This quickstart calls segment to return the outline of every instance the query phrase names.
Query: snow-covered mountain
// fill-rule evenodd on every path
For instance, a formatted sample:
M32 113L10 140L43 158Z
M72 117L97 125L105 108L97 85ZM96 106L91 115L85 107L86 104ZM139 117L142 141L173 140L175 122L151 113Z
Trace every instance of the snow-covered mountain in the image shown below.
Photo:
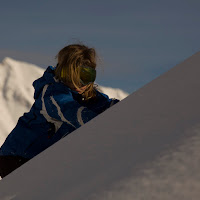
M33 81L42 76L44 69L32 64L20 61L15 60L11 58L6 57L0 64L0 114L1 112L0 119L0 147L7 136L16 124L19 117L23 115L23 113L28 111L33 103L34 99L33 100L34 89L32 85ZM129 94L121 90L107 87L99 86L99 89L106 94L111 98L116 98L121 100Z

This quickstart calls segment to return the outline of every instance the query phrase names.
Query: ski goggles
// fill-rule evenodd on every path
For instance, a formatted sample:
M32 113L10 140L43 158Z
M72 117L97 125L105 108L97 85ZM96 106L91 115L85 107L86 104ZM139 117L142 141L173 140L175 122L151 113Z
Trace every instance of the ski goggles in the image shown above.
M94 82L96 78L96 70L94 68L86 66L81 66L80 73L80 81L83 86L87 85Z
M96 78L96 70L94 68L86 66L81 66L80 73L80 81L83 86L87 85L94 82ZM62 70L61 75L62 78L64 78L64 70Z

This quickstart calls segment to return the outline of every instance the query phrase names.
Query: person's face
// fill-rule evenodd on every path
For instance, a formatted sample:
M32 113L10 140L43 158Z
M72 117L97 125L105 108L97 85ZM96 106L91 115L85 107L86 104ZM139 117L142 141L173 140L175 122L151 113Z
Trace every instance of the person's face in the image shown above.
M84 86L78 89L76 87L75 90L76 91L80 94L81 94L86 90L87 86Z
M86 90L88 86L87 85L77 89L72 83L68 83L67 86L72 90L76 91L80 94L81 94Z

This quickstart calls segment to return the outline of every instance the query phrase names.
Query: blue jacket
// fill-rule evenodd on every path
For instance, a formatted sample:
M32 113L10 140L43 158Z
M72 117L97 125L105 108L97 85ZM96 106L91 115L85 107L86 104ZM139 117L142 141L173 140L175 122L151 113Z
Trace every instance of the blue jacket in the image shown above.
M84 124L120 100L115 99L111 99L106 95L97 91L96 98L91 99L86 102L82 100L82 96L75 91L73 91L61 82L55 79L54 74L54 67L49 66L42 77L33 82L33 85L35 89L34 97L35 101L29 112L20 117L16 126L6 139L0 150L0 155L15 155L24 157L29 159L33 157L56 142Z

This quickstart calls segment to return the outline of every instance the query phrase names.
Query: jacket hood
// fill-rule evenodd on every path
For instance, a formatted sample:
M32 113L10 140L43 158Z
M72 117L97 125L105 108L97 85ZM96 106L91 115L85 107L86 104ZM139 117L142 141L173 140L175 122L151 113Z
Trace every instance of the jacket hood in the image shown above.
M54 77L54 72L55 68L53 66L49 66L44 73L42 77L38 79L33 82L33 86L35 90L34 97L34 99L37 99L42 91L44 86L47 84L51 84L56 82L56 79Z

